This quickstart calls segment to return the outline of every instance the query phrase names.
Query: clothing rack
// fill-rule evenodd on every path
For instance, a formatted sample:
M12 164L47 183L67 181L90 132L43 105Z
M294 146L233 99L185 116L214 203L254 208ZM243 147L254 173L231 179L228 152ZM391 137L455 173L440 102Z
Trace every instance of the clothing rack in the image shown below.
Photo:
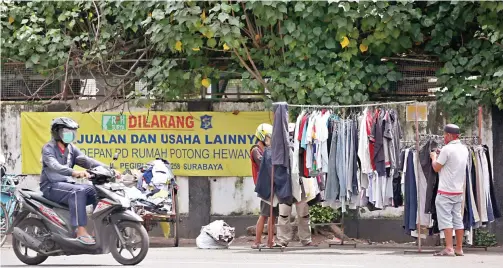
M418 213L418 221L417 225L418 239L418 246L417 250L411 251L413 250L405 250L403 254L412 253L432 253L435 251L431 250L426 251L422 249L421 236L421 231L420 224L421 220L420 217L421 213ZM479 144L482 144L482 108L483 107L479 106L478 113L478 138ZM420 134L419 136L418 130L419 124L418 124L417 116L415 118L416 138L416 149L419 153L419 140ZM421 136L426 137L440 137L439 135L425 134L421 134ZM417 193L418 201L418 211L421 211L420 195ZM415 109L417 115L418 111L418 107L416 102ZM419 160L417 160L415 164L419 165ZM475 137L466 137L469 139ZM464 138L462 136L461 140Z
M422 249L422 245L421 218L421 213L417 213L417 220L416 229L418 233L418 246L417 250L411 251L413 250L406 250L405 249L404 254L411 253L419 253L417 254L426 253L433 253L433 251L426 251ZM420 152L419 146L420 138L419 131L418 112L418 105L416 101L415 106L415 117L414 115L415 120L416 144L416 152ZM421 197L419 193L419 189L418 188L416 189L417 193L417 210L418 212L422 211L421 201ZM415 157L416 162L416 166L420 165L419 161L419 157Z
M380 106L396 105L409 104L416 103L416 116L418 111L417 101L401 101L399 102L372 103L367 104L347 105L301 105L293 104L291 105L285 102L275 102L271 105L274 105L286 104L288 108L292 107L309 108L317 108L321 109L324 108L328 109L345 108L367 107ZM276 225L273 221L274 187L274 165L272 165L271 178L270 214L268 221L268 239L267 245L269 248L273 248L273 244L274 230ZM330 225L337 225L341 226L342 236L341 243L329 243L329 247L336 245L354 245L355 249L357 244L344 244L344 213L341 214L341 223L317 224L311 224L312 226L321 225L327 226ZM419 146L418 126L417 115L416 118L416 145L417 151ZM421 243L419 243L419 248L421 248ZM421 235L419 232L419 238ZM281 250L283 251L283 247Z

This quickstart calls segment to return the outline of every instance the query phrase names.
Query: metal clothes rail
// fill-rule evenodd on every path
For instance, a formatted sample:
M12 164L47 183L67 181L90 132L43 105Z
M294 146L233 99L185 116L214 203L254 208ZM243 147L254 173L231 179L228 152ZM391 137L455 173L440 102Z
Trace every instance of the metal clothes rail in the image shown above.
M406 104L417 103L417 101L402 101L400 102L395 102L375 103L364 104L352 105L307 105L289 104L285 102L277 102L273 103L273 105L286 104L290 107L312 108L346 108L363 107L382 106L391 105Z

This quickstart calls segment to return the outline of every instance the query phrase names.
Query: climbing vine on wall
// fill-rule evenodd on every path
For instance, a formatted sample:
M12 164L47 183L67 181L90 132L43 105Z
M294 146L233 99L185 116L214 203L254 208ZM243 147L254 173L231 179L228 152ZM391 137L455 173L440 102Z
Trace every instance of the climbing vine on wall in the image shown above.
M123 80L116 90L123 89L135 81L144 80L151 97L174 99L185 93L197 93L201 86L215 85L221 79L242 78L247 88L256 91L270 90L272 100L284 100L296 104L345 104L366 102L372 93L388 88L390 83L403 79L394 64L381 61L383 57L401 55L427 55L443 62L444 66L437 74L442 89L438 94L439 99L453 119L462 123L474 116L466 116L479 104L491 104L503 108L503 2L448 2L438 1L420 2L398 1L394 2L266 1L175 2L171 1L84 1L58 2L37 1L31 2L1 2L2 34L2 60L22 61L40 73L58 75L63 79L84 69L103 75L114 75ZM110 66L121 60L147 63L126 68L122 74L112 74Z

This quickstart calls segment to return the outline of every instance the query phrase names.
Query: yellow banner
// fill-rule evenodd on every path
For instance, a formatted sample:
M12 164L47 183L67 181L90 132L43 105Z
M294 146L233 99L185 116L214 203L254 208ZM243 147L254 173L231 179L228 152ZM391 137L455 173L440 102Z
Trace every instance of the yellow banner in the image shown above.
M114 167L121 171L128 169L135 169L156 158L162 158L171 162L174 174L180 176L251 176L251 168L249 154L249 150L256 141L254 134L257 126L263 123L272 124L273 115L268 112L241 112L237 114L220 112L161 112L139 113L91 113L87 114L74 112L70 113L48 113L22 112L21 118L22 169L24 174L41 174L41 152L43 145L51 139L50 126L52 119L63 116L69 117L75 120L80 126L75 144L86 155L106 164L110 163L115 153L119 153L119 158Z

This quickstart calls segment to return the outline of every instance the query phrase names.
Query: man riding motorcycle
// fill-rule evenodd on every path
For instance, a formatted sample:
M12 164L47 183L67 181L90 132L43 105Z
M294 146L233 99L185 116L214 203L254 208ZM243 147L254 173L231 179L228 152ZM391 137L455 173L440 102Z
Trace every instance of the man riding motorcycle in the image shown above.
M63 204L68 206L71 219L72 226L76 228L76 237L78 241L84 244L91 245L96 244L95 239L86 231L87 219L86 206L91 205L96 206L96 192L94 187L90 185L75 184L75 180L71 177L80 178L88 178L90 175L85 171L77 171L72 168L76 165L89 169L99 166L107 166L102 163L86 156L75 146L72 143L76 138L79 125L72 119L65 117L60 117L53 120L51 124L51 131L52 139L42 148L42 169L40 181L40 188L44 197L54 202ZM79 163L77 163L77 157L79 157Z

